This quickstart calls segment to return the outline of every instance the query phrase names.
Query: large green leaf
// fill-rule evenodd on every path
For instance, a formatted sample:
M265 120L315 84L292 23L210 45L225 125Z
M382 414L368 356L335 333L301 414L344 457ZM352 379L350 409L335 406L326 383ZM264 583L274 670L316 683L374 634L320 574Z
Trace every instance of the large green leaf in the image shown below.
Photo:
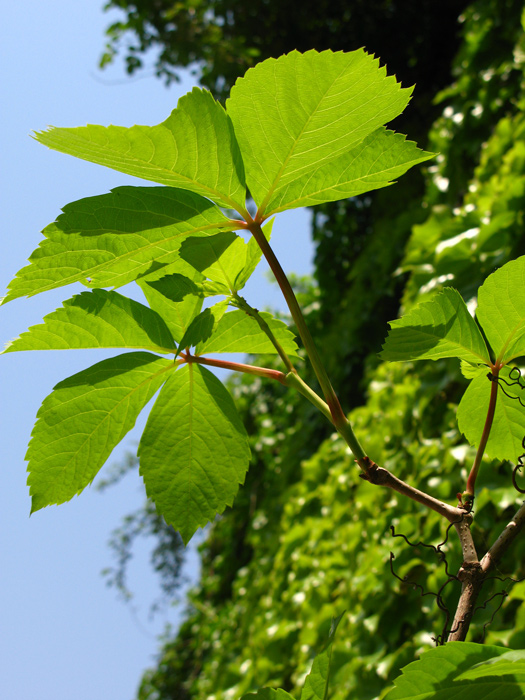
M74 128L51 128L47 131L36 133L35 138L48 147L94 163L100 164L121 172L168 186L186 189L209 198L226 207L244 206L245 190L243 164L230 120L223 108L209 92L196 88L179 99L177 107L165 121L155 126L134 126L130 128L114 126L105 127L96 125Z
M31 327L18 338L8 344L4 352L31 350L122 347L127 348L141 348L163 353L174 353L176 349L172 336L166 324L159 314L140 303L112 291L98 289L91 292L84 292L64 302L62 307L44 317L42 324Z
M211 353L236 353L273 354L277 352L267 335L262 331L256 320L239 309L225 314L218 322L212 334L197 346L198 354ZM266 312L259 312L286 353L293 356L297 355L297 346L294 340L294 336L284 323Z
M384 696L386 700L522 700L525 692L525 663L522 656L512 657L504 647L488 646L464 642L451 642L425 652L418 661L412 663L402 669L402 675L394 681L395 687Z
M173 362L145 352L133 352L102 361L60 382L45 400L39 410L27 453L30 493L32 497L31 513L51 504L59 504L69 500L90 484L114 448L134 425L138 414L167 378L167 373L174 368Z
M406 141L405 136L385 129L381 127L368 136L358 145L334 160L312 169L286 187L280 189L268 204L266 214L270 215L291 208L310 206L326 202L344 199L387 186L413 166L434 157L434 154L420 150L414 142Z
M522 441L525 435L525 409L516 398L511 398L499 388L498 391L495 413L489 438L486 448L486 455L494 459L517 461L519 455L523 453ZM471 445L478 446L482 435L488 410L491 388L491 383L487 377L488 370L472 380L462 398L457 411L458 426ZM525 393L516 386L508 386L503 384L506 392L512 396L519 397L525 402ZM510 368L506 366L499 372L502 379L509 381Z
M79 200L65 206L61 215L43 231L45 239L30 257L30 265L23 268L9 286L10 291L3 302L25 295L29 296L78 281L88 282L95 287L121 286L175 259L182 241L188 236L204 236L212 234L223 228L231 229L232 226L217 207L207 200L190 192L166 187L119 187L108 194Z
M400 114L408 103L411 90L401 89L394 77L387 77L385 68L379 68L379 61L360 49L349 53L326 51L319 53L313 50L301 55L296 51L276 59L269 59L248 70L244 77L237 80L227 104L227 111L232 119L246 169L248 187L261 211L271 210L270 201L279 201L280 193L313 169L317 169L358 145L368 135ZM314 192L320 185L315 182ZM305 188L303 196L310 194Z
M204 297L201 293L199 282L204 278L198 272L193 271L194 279L175 273L149 282L142 280L137 280L151 308L160 314L165 321L175 341L179 343L194 317L198 315L201 310Z
M515 260L511 261L488 277L478 291L478 302L477 317L497 358L501 361L507 362L517 357L525 355L525 255Z
M208 370L194 363L182 367L167 381L152 409L139 446L140 472L143 476L147 493L167 522L179 531L186 544L198 528L203 526L232 503L239 486L244 480L250 457L248 439L231 397L219 380Z
M390 323L391 329L385 342L381 356L383 360L398 361L430 359L435 360L442 358L455 357L474 363L490 361L488 350L478 327L469 312L461 296L455 289L445 288L429 301L420 304L403 317Z

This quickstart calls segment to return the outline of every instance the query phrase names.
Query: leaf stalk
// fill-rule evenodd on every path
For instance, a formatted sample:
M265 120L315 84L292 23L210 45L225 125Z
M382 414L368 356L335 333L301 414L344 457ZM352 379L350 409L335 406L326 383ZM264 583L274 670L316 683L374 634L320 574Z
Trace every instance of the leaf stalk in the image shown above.
M243 311L257 322L262 331L264 332L271 342L282 360L288 372L297 373L289 357L278 341L268 325L257 309L250 306L243 297L236 292L232 293L232 301L235 306Z
M475 494L475 484L481 463L486 447L492 426L495 413L497 399L498 385L497 379L499 374L500 366L496 365L488 375L491 382L491 391L485 424L473 464L467 480L465 495L473 498Z
M262 251L277 281L286 301L293 319L308 355L330 411L332 422L349 446L361 467L361 461L365 459L366 454L355 435L351 426L343 411L338 398L331 384L292 288L287 277L262 230L260 221L256 219L245 223L246 228L251 232Z
M281 371L240 363L216 359L193 355L189 353L181 353L181 356L186 363L195 363L212 367L245 373L278 381L285 386L288 386L286 379L286 375Z

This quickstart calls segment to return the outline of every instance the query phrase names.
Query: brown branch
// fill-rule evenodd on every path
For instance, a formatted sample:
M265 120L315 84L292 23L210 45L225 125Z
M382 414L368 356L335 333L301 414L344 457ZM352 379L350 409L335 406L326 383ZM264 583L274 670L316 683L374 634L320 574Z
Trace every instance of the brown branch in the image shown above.
M468 631L478 596L484 581L490 570L496 566L525 526L525 502L519 509L513 518L506 526L500 535L480 562L464 562L458 574L458 578L462 581L462 589L450 635L447 641L464 641Z
M368 460L368 465L365 473L359 475L361 478L375 485L386 486L433 510L452 523L457 523L464 518L465 514L464 510L445 503L411 486L405 482L399 479L386 469L379 466L367 458L364 458ZM363 468L362 459L359 465Z
M508 523L498 538L485 555L481 561L481 566L485 574L498 564L502 557L506 552L514 540L520 533L525 525L525 503L523 503L516 513L512 520Z

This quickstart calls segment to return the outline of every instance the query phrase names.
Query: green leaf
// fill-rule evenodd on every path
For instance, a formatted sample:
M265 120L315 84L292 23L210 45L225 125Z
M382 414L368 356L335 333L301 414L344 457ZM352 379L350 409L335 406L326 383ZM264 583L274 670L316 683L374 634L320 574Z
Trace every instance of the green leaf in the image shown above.
M475 363L490 361L489 353L479 329L470 314L460 294L454 289L447 287L437 294L431 300L422 303L401 318L390 323L391 328L380 355L383 360L394 361L419 360L427 359L436 360L441 358L456 357Z
M249 693L242 696L241 700L249 700L253 699L262 700L294 700L292 695L281 689L264 688L259 690L255 693Z
M332 621L328 643L324 651L315 657L310 673L306 677L304 686L301 695L301 700L326 700L328 694L332 649L332 645L337 627L341 619L341 615Z
M404 667L401 676L394 681L395 687L386 694L385 700L457 700L493 700L501 698L508 700L520 700L525 694L525 663L521 660L517 660L509 667L508 651L504 647L488 646L464 642L450 642L445 645L434 648L424 653L419 660ZM479 673L479 664L483 664L484 670Z
M262 251L254 238L251 236L247 245L242 238L232 232L223 232L206 238L187 238L181 246L180 256L210 280L216 283L213 287L208 284L207 291L215 289L215 293L230 294L242 289L256 268L262 256ZM274 219L261 228L266 238L270 240Z
M59 504L69 500L90 484L115 447L134 425L138 414L167 378L167 373L174 368L173 362L145 352L132 352L102 361L60 382L45 400L39 410L27 453L30 493L32 497L31 513L51 504Z
M433 158L435 154L423 151L413 142L407 141L405 136L385 129L381 127L368 136L358 145L334 160L310 171L280 190L270 201L267 208L267 215L292 208L310 206L326 202L341 200L390 185L412 167L417 164Z
M49 148L141 178L161 184L193 191L226 207L244 206L246 190L242 160L230 120L222 106L206 91L196 88L179 99L177 107L165 121L155 126L134 126L130 128L115 126L104 127L96 125L74 128L51 128L47 131L36 133L35 138Z
M260 328L256 320L239 309L225 314L218 322L215 329L208 339L200 342L197 348L198 354L211 353L231 353L276 354L276 350L266 334ZM284 323L266 312L259 312L287 354L296 356L298 348L294 340L294 336Z
M10 291L2 303L21 296L29 296L75 282L90 280L94 287L121 286L176 258L182 241L189 236L205 236L232 226L217 207L207 200L189 192L168 188L118 187L109 194L79 200L65 206L61 215L43 231L45 239L30 257L30 265L23 268L9 286Z
M144 478L147 493L167 522L179 531L186 544L198 527L202 527L233 502L239 483L243 484L250 457L248 439L231 397L221 383L211 372L194 363L182 367L167 381L152 409L139 446L140 472Z
M457 679L468 680L509 675L513 675L515 679L519 676L522 683L525 682L525 650L512 650L478 663L471 668L460 675Z
M522 441L525 434L525 409L517 399L512 399L500 389L498 391L495 413L490 434L485 451L486 455L494 459L517 461L519 455L523 453ZM462 398L457 410L458 427L471 445L478 446L483 432L489 404L491 384L487 377L488 370L473 379ZM504 385L507 392L515 396L520 396L523 402L525 395L516 387ZM502 379L509 381L509 374L512 368L506 366L499 372Z
M269 202L278 201L282 191L311 171L349 151L375 130L400 114L408 103L411 90L401 89L395 78L386 76L386 68L379 68L379 61L360 49L349 53L326 51L319 53L313 50L301 55L296 51L276 59L269 59L248 70L244 77L237 80L227 104L227 111L232 119L246 169L248 188L262 212L273 210Z
M502 362L508 362L517 357L525 355L525 255L515 260L511 261L488 277L478 291L478 300L477 317L496 356Z
M175 341L179 343L191 322L201 310L204 298L199 285L195 280L200 281L203 277L193 270L194 280L179 274L167 275L158 280L148 281L136 280L142 290L151 308L160 314L165 321Z
M42 324L34 326L6 346L4 353L15 351L33 350L122 347L127 348L140 348L165 353L174 353L176 349L172 336L167 326L159 314L140 303L114 292L98 289L91 292L84 292L64 302L63 307L45 316Z
M237 291L236 279L245 268L247 255L247 246L242 238L232 232L222 232L206 238L187 238L181 246L180 256L208 279L218 283L228 292Z
M486 365L472 364L465 360L461 360L460 365L461 371L464 377L470 380L477 376L482 375L486 376L488 371L488 366Z
M179 352L187 348L196 347L204 343L213 335L218 325L228 306L228 300L224 300L211 307L207 308L196 316L190 324L179 344Z

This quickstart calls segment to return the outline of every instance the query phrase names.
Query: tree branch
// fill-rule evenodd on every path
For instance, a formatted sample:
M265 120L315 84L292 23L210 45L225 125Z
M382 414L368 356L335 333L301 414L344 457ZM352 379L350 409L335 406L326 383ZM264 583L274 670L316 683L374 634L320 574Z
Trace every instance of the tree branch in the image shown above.
M385 486L394 490L423 505L436 512L450 522L456 524L465 517L465 511L461 509L445 503L411 486L405 482L399 479L386 469L381 467L370 460L365 472L366 473L360 474L361 478L375 485Z
M518 510L513 518L506 526L498 538L485 555L481 561L481 566L485 574L497 565L514 540L520 533L525 525L525 501Z

